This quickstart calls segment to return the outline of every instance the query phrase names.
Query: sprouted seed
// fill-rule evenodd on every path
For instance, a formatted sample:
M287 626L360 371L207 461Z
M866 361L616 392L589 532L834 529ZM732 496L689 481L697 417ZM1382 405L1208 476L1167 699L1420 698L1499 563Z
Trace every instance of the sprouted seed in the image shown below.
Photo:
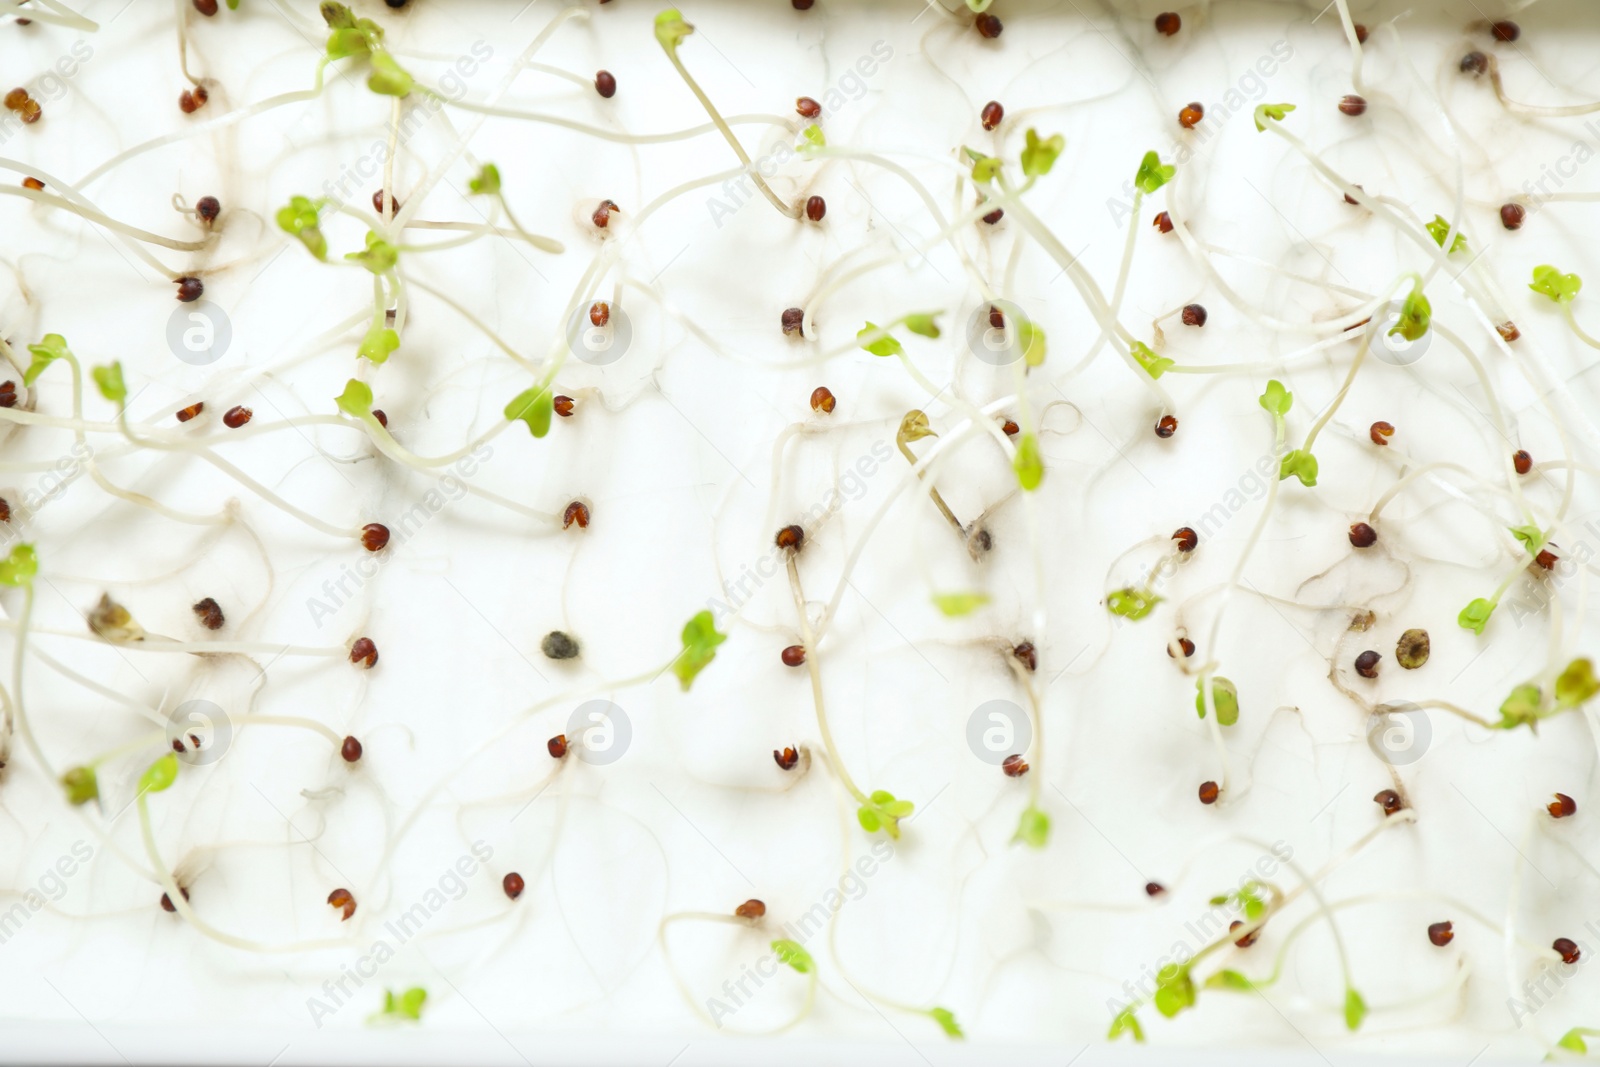
M1454 937L1452 921L1442 921L1430 924L1427 929L1428 938L1431 944L1437 947L1444 947L1450 943Z
M1558 792L1554 794L1555 799L1546 806L1551 818L1559 819L1573 816L1577 811L1577 803L1571 796Z

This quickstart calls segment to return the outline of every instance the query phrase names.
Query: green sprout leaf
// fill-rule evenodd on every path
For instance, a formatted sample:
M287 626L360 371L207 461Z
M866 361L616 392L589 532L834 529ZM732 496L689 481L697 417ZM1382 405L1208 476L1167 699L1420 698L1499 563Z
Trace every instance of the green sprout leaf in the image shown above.
M1020 156L1021 165L1025 176L1032 178L1048 174L1064 148L1064 137L1058 133L1046 139L1041 139L1035 130L1030 127L1025 133L1025 145Z
M8 556L0 561L0 585L11 587L22 587L30 585L38 570L37 556L34 547L31 543L22 543L13 547Z
M882 828L891 838L898 839L900 835L898 821L910 815L915 808L912 802L899 800L891 793L885 790L877 790L870 794L868 800L859 807L857 813L858 822L869 834Z
M1529 683L1525 683L1514 688L1499 709L1501 721L1495 725L1501 729L1509 730L1521 725L1533 726L1542 716L1542 693L1538 686Z
M419 1022L427 997L426 989L414 987L398 995L386 989L383 1009L372 1019L379 1020Z
M1444 247L1445 239L1449 234L1451 223L1437 214L1432 222L1426 223L1426 229L1440 247ZM1458 231L1450 244L1449 254L1467 251L1468 244L1464 236Z
M1458 625L1463 628L1472 630L1477 634L1481 636L1488 621L1496 606L1495 602L1482 598L1477 598L1468 604L1458 615Z
M1134 1008L1129 1006L1115 1016L1108 1032L1108 1039L1113 1040L1125 1033L1130 1034L1135 1042L1142 1044L1145 1040L1143 1029L1136 1016Z
M509 421L523 420L535 438L541 438L547 434L551 425L553 413L553 392L549 386L537 385L520 393L507 404L503 412L505 418Z
M1355 988L1347 988L1344 1007L1344 1017L1347 1028L1351 1031L1355 1031L1359 1029L1367 1014L1368 1009L1363 999Z
M1247 992L1255 988L1254 984L1245 976L1237 971L1225 969L1210 976L1204 983L1205 988L1230 991Z
M958 592L954 593L933 594L931 598L933 603L945 616L953 618L962 617L989 603L991 598L986 594L974 592Z
M928 1014L940 1027L947 1036L957 1040L964 1039L965 1035L951 1010L941 1007L935 1007L929 1010ZM986 7L989 0L981 0Z
M1403 303L1401 311L1396 323L1387 333L1391 336L1398 334L1408 341L1416 341L1427 333L1431 322L1431 304L1419 288L1414 288Z
M1134 341L1130 346L1130 353L1136 361L1149 375L1153 379L1158 379L1170 368L1175 365L1175 361L1165 357L1158 356L1155 352L1142 342Z
M1036 435L1031 432L1025 432L1020 436L1013 464L1021 489L1030 492L1036 490L1042 481L1044 469Z
M1317 484L1318 462L1313 454L1305 450L1295 449L1284 455L1280 462L1280 481L1292 476L1296 476L1305 487L1313 487Z
M1051 824L1048 814L1030 804L1020 815L1017 829L1013 837L1013 842L1021 842L1034 849L1043 849L1048 841Z
M138 785L139 792L159 793L170 787L177 777L179 764L175 754L168 752L149 766L141 776Z
M291 197L289 203L276 212L276 221L280 229L296 238L319 260L327 260L327 242L319 228L319 214L322 202L296 195Z
M63 336L52 333L44 336L40 343L27 346L34 358L24 373L23 381L25 386L31 387L51 363L58 359L71 358L72 354Z
M1507 529L1521 542L1530 554L1536 556L1545 543L1547 536L1535 525L1523 525Z
M369 231L366 237L366 247L363 251L347 253L344 258L359 264L375 275L381 275L391 272L397 263L399 252L392 244L382 238L375 232Z
M1587 1052L1587 1046L1584 1040L1584 1036L1581 1028L1573 1028L1563 1035L1557 1043L1557 1047L1582 1054Z
M373 324L366 333L358 349L358 355L376 364L383 364L392 352L400 346L400 336L394 329Z
M1128 587L1108 593L1106 600L1107 609L1114 615L1136 621L1147 616L1164 599L1147 590Z
M904 350L899 341L868 320L862 330L858 331L858 340L873 334L883 333L883 335L869 342L862 342L861 347L870 353L879 356L887 356L904 355Z
M127 396L127 391L120 362L114 362L108 365L94 367L91 372L92 378L102 396L106 399L119 404L125 403Z
M654 28L656 39L669 54L674 54L678 46L684 38L694 32L694 27L685 21L677 9L669 8L659 13L655 19Z
M99 797L96 769L89 766L81 766L70 769L63 774L61 781L70 804L80 806Z
M334 399L340 411L359 419L370 418L374 398L370 387L365 383L355 379L349 379L342 394Z
M1018 341L1022 349L1026 366L1033 367L1042 365L1045 361L1047 349L1046 335L1043 328L1026 319L1021 319L1016 325Z
M941 331L935 320L941 312L916 313L905 316L904 323L910 331L920 336L937 339L941 336Z
M788 939L778 939L771 942L771 948L780 962L791 967L800 974L811 974L815 968L814 960L807 950L798 942Z
M826 146L826 139L823 131L818 124L809 124L800 132L806 144L801 146L802 150L809 148L820 148Z
M963 148L964 152L973 164L971 172L971 177L974 182L982 184L992 181L999 173L1003 162L998 158L986 155L972 148Z
M1258 132L1264 132L1266 120L1282 121L1288 113L1297 109L1293 104L1263 104L1257 106L1254 111L1254 120Z
M1163 967L1157 974L1157 989L1153 999L1154 1005L1164 1017L1171 1018L1195 1004L1195 988L1187 966L1172 963Z
M1600 680L1595 677L1592 663L1586 656L1572 660L1556 679L1554 685L1556 703L1559 708L1566 709L1578 707L1600 692Z
M685 625L681 634L683 649L674 662L673 670L684 692L689 690L695 677L715 658L717 647L727 640L727 635L716 631L714 618L709 610L703 610L692 617Z
M352 26L350 27L333 29L327 39L325 48L327 59L334 61L351 56L368 54L369 49L368 36Z
M1258 399L1259 404L1267 411L1277 416L1286 416L1291 408L1293 400L1293 394L1284 387L1281 382L1274 379L1269 381L1264 392Z
M1239 714L1237 690L1235 683L1224 677L1217 676L1212 679L1212 701L1219 725L1230 726L1237 723ZM1205 718L1205 702L1201 681L1196 679L1196 708L1200 718ZM1250 898L1241 897L1240 902L1248 914L1250 907ZM1259 897L1255 897L1255 903L1260 904Z
M501 177L496 165L492 163L484 163L480 169L478 175L469 180L469 188L471 193L479 195L498 195L501 190Z
M1162 164L1157 151L1151 150L1144 155L1136 173L1135 184L1146 195L1152 194L1168 182L1175 176L1176 168L1172 165Z
M411 75L402 68L389 52L380 50L372 52L370 60L371 70L367 83L368 88L377 94L403 98L409 95L414 87L414 81Z
M1529 287L1534 291L1542 294L1559 303L1570 303L1581 290L1582 280L1577 274L1562 274L1555 266L1541 265L1533 269L1533 281Z

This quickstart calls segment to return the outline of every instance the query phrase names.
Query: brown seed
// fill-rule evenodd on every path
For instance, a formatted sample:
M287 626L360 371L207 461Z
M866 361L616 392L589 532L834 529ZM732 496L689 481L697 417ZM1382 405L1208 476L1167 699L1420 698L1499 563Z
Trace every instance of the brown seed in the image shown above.
M169 897L168 893L163 893L161 899L161 907L166 911L170 913L175 913L176 909ZM190 893L186 887L180 886L180 893L187 902L190 898Z
M1004 214L1003 209L998 208L982 216L982 221L991 226L996 224L1003 218Z
M1449 944L1453 939L1453 925L1449 920L1430 924L1428 928L1428 937L1431 943L1438 947L1443 947Z
M207 224L213 223L220 213L221 207L219 200L215 197L209 195L200 198L196 203L196 214Z
M1552 818L1565 818L1574 815L1577 810L1576 800L1565 794L1558 792L1554 794L1556 800L1547 805L1547 809Z
M1577 963L1581 955L1578 945L1570 939L1564 937L1555 939L1551 948L1561 956L1563 963L1570 965Z
M1163 415L1155 426L1155 433L1159 438L1166 439L1171 438L1176 432L1178 425L1178 421L1173 415Z
M1156 897L1166 892L1165 887L1154 881L1146 883L1144 889L1149 897Z
M1185 553L1193 551L1198 546L1198 536L1195 530L1187 526L1177 529L1170 538L1177 542L1178 549Z
M1012 648L1012 655L1023 664L1029 672L1036 672L1038 663L1036 647L1030 642L1023 641Z
M1520 339L1520 332L1514 323L1509 320L1496 326L1497 332L1505 342L1510 343Z
M341 922L349 920L354 914L356 910L356 901L348 889L338 888L330 893L326 902L333 907L342 910Z
M1539 551L1535 558L1535 563L1543 569L1548 570L1552 569L1559 558L1549 548L1544 548Z
M551 757L557 759L564 758L568 750L567 737L563 734L559 734L547 740L547 749Z
M1177 34L1181 28L1181 17L1175 12L1165 12L1157 15L1154 21L1155 29L1160 33L1169 37Z
M192 276L186 276L175 280L178 287L177 298L180 302L192 302L199 299L204 294L204 285L200 279Z
M1397 641L1396 658L1402 668L1410 670L1418 669L1426 663L1431 653L1431 642L1428 632L1422 629L1414 628L1405 631Z
M173 752L181 754L186 752L187 750L181 739L174 738L171 744Z
M392 193L386 194L382 188L373 192L371 199L374 211L381 216L391 216L399 212L401 204ZM386 201L388 206L387 212L385 206Z
M1500 218L1504 228L1509 231L1514 231L1520 229L1524 222L1526 214L1524 207L1514 202L1508 202L1499 209Z
M1350 526L1348 535L1350 543L1356 548L1367 548L1376 543L1378 536L1374 528L1366 522L1357 522Z
M1255 943L1259 936L1259 928L1235 940L1235 945L1240 948L1249 948ZM1241 920L1233 920L1230 924L1230 932L1239 929L1245 925Z
M1015 436L1020 432L1020 428L1016 422L1007 418L1002 424L1002 431L1008 436Z
M620 210L616 204L609 199L605 199L597 206L590 219L596 227L604 229L609 227L611 212Z
M975 26L980 35L987 39L999 38L1003 29L1003 25L998 17L989 13L985 13L975 16Z
M363 747L360 741L353 736L346 736L343 740L340 751L341 756L346 763L357 763L363 756Z
M1009 777L1019 778L1026 774L1030 769L1029 765L1020 754L1011 754L1004 758L1001 766L1004 774Z
M813 222L820 222L826 213L826 204L824 198L814 194L808 198L805 207L805 212L807 219Z
M574 414L575 406L575 401L570 397L563 395L559 395L553 398L553 407L555 414L561 417L570 417Z
M1459 69L1462 73L1469 73L1475 76L1479 76L1486 72L1488 65L1487 57L1482 52L1472 51L1465 55L1460 62Z
M1219 794L1219 788L1216 782L1207 780L1199 786L1198 795L1200 802L1205 805L1212 805L1217 801Z
M21 184L26 188L38 191L45 189L45 183L36 178L30 177L25 177Z
M594 82L597 93L602 97L608 99L615 95L617 87L615 76L606 70L599 70L596 74Z
M381 409L374 408L371 413L382 428L388 429L388 420L385 412Z
M735 915L741 918L754 920L763 917L766 912L766 906L762 900L752 898L737 906L735 910Z
M351 663L363 666L368 669L374 667L379 658L379 653L374 641L368 637L363 636L358 638L352 643L349 658Z
M802 545L804 538L804 530L800 525L790 524L779 530L775 538L775 543L778 547L798 551Z
M1533 461L1531 455L1525 450L1518 449L1513 455L1514 468L1519 475L1527 475L1531 470Z
M1392 789L1384 789L1375 794L1373 799L1382 809L1385 816L1392 816L1401 810L1402 802L1398 793Z
M4 498L0 498L0 523L10 523L12 516L9 501Z
M1520 36L1520 28L1517 23L1507 20L1493 22L1490 28L1491 34L1496 41L1507 43L1516 41Z
M1185 129L1192 129L1204 119L1204 106L1199 102L1191 102L1179 110L1178 121L1181 127Z
M36 100L30 99L25 104L21 110L21 116L24 123L31 124L38 122L42 116L42 107Z
M581 649L578 642L568 634L561 631L552 631L545 635L541 642L541 650L546 657L555 660L564 660L576 658L580 655Z
M515 900L521 895L525 888L525 882L522 876L515 872L509 872L502 880L503 891L509 899Z
M180 109L186 114L191 114L203 107L208 100L208 91L202 86L196 86L192 90L186 89L181 92L179 100Z
M224 616L220 607L214 598L207 597L192 605L192 609L203 626L212 631L220 629L224 624Z
M796 113L805 119L813 119L821 114L822 108L819 102L808 96L801 96L796 99Z
M385 525L378 523L366 524L362 529L361 538L361 545L370 552L377 552L383 550L390 541L390 531Z
M783 648L780 657L783 664L791 668L803 665L806 658L806 652L803 646L797 644Z
M1369 429L1369 437L1374 444L1385 448L1388 443L1387 438L1393 435L1395 431L1394 425L1386 421L1375 421Z
M996 306L992 305L989 307L988 318L990 327L997 330L1004 329L1005 325L1005 319L1003 311Z
M1338 105L1338 110L1343 114L1350 117L1358 117L1366 112L1368 104L1364 97L1356 94L1346 94L1341 99Z
M1368 28L1363 24L1354 24L1354 27L1358 43L1364 44L1368 40L1369 34Z
M796 306L783 310L781 317L782 332L786 335L804 336L803 329L804 311Z
M1355 670L1363 678L1371 679L1378 677L1381 654L1373 650L1365 650L1355 658Z
M250 422L253 416L253 410L243 406L234 406L224 413L223 420L224 425L231 429L238 429Z
M1182 321L1185 326L1201 327L1205 326L1208 316L1206 309L1201 304L1188 304L1182 310Z
M191 420L201 413L204 407L204 401L199 401L178 410L175 414L177 421L183 423Z
M836 406L836 398L826 386L818 386L812 393L810 397L810 405L813 410L824 413L832 413Z
M791 4L793 9L802 11L811 9L815 0L791 0Z
M985 130L992 131L1003 121L1004 113L1004 107L997 101L990 101L983 106L980 113L981 124Z
M193 0L193 5L196 11L203 16L210 17L216 15L218 10L218 5L217 0Z
M591 305L588 314L589 319L592 325L598 328L603 328L608 324L610 315L609 305L605 302L596 302Z
M1189 658L1193 656L1196 647L1193 641L1187 637L1177 637L1177 643L1185 658ZM1169 643L1167 647L1167 652L1170 658L1176 658Z
M7 109L16 111L22 109L30 98L26 89L19 87L6 92L4 99L4 104Z
M580 501L572 501L566 508L563 515L563 529L570 528L575 522L580 529L586 529L590 522L590 510L587 505Z
M16 383L10 379L0 383L0 407L10 408L15 406L17 400Z
M1154 217L1153 224L1158 231L1163 234L1170 233L1174 227L1169 212L1163 210Z
M779 768L785 771L793 769L798 762L799 756L798 751L793 747L786 747L782 750L773 750L773 757Z

